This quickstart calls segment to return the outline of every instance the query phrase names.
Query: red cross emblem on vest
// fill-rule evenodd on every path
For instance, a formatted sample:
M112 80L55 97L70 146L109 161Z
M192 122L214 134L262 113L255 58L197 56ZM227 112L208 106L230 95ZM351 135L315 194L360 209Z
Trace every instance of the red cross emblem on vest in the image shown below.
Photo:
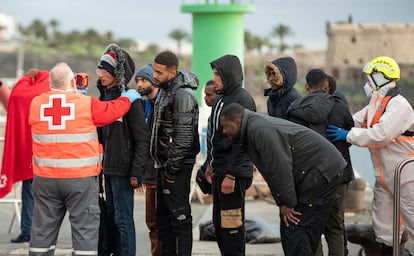
M40 113L40 121L47 121L49 130L62 130L66 129L66 121L75 119L75 103L66 103L66 94L53 94L49 96L49 102L45 104L41 104Z

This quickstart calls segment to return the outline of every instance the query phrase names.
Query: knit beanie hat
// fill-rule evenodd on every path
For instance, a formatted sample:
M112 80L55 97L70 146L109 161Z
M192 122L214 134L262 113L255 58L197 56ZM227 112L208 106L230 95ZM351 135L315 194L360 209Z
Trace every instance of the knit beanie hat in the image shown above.
M131 57L126 50L122 49L116 44L111 44L106 47L104 54L99 61L98 68L102 68L110 73L115 77L119 91L125 90L128 84L133 77L135 72L135 66L134 62ZM103 93L103 87L98 77L97 85L102 97Z
M140 69L138 70L134 77L135 80L135 82L138 77L141 77L149 81L154 85L156 83L153 77L153 71L154 73L153 67L151 63L149 63L145 65Z
M115 71L114 71L117 64L116 56L114 52L112 51L108 51L102 56L98 65L98 68L104 69L105 70L115 77Z

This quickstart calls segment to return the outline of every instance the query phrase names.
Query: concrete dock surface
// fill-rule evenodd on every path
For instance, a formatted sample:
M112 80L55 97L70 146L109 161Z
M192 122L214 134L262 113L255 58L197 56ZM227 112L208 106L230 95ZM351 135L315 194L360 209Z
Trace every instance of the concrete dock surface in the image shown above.
M0 207L0 255L28 255L28 251L29 243L14 244L10 242L10 239L16 237L20 230L16 220L12 223L13 216L15 211L12 204L2 203ZM193 226L193 255L220 255L218 247L215 241L199 241L199 223L206 221L211 219L212 211L212 203L200 203L195 196L192 202ZM150 256L150 244L148 236L148 232L145 223L145 213L144 209L145 203L145 199L144 194L137 192L135 198L135 222L137 242L137 256ZM270 198L266 198L246 197L246 216L253 216L261 218L270 224L279 224L278 208ZM246 244L246 255L256 256L273 255L271 256L284 255L281 244L281 242L276 243L256 244ZM366 206L365 210L357 212L347 212L345 218L345 224L360 223L371 223L371 218L370 205L372 197L372 191L368 187L364 194L364 199ZM71 255L71 243L70 226L67 215L61 227L55 255L67 256ZM348 243L349 255L357 255L361 247L356 244ZM408 243L407 248L414 253L414 246L412 242ZM14 198L19 196L12 194L5 198ZM324 254L327 255L327 248L324 242Z

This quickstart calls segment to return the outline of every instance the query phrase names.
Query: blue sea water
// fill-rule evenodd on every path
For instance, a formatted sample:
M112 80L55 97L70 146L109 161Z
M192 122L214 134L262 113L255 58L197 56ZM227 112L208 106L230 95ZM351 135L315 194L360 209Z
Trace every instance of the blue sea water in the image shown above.
M374 171L370 155L368 149L355 146L351 146L350 149L350 154L353 167L355 174L356 177L362 178L366 181L368 186L371 188L373 188L375 182Z

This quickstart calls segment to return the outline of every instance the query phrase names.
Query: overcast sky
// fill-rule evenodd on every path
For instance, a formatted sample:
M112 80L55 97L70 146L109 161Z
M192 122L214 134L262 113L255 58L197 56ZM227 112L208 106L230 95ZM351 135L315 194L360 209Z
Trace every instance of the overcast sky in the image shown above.
M9 0L2 0L0 12L15 16L23 26L27 26L35 19L39 19L45 22L55 19L60 23L58 30L66 32L75 29L81 31L92 28L100 32L112 31L116 38L123 37L132 38L147 43L153 42L162 45L174 43L167 35L174 29L179 28L191 33L191 26L192 15L188 13L182 13L180 7L184 3L204 3L206 0L152 0L148 1L136 0ZM348 16L352 15L354 23L360 24L373 23L414 23L414 0L399 0L393 1L383 0L285 0L244 0L244 2L254 2L256 9L254 13L244 15L245 29L256 35L264 37L269 36L272 28L280 24L288 25L294 34L286 38L286 44L300 44L310 49L323 49L327 47L326 25L327 21L334 23L348 20ZM219 0L228 4L229 0Z

